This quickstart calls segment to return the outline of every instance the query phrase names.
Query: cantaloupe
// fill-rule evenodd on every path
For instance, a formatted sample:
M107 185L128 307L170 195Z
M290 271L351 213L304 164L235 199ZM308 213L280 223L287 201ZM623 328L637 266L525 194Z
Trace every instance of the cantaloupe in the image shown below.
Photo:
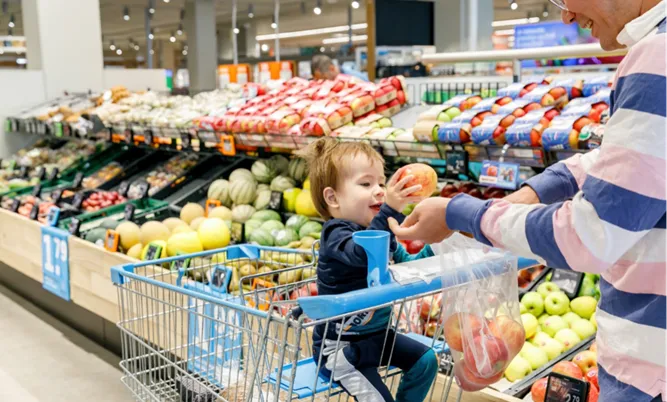
M130 248L127 252L127 256L137 259L141 259L141 254L143 247L144 246L140 243L136 243L135 245Z
M219 218L224 221L227 221L232 219L232 211L228 208L223 206L219 206L209 211L208 218Z
M174 234L183 233L194 232L196 231L189 226L190 225L185 224L184 225L180 225L175 228L171 232L172 236Z
M192 231L187 233L178 233L171 236L167 242L167 252L168 256L176 256L179 252L183 254L189 254L203 251L203 247L199 238L196 232Z
M197 218L196 218L190 223L190 227L194 230L196 231L201 223L207 218L203 217L199 217Z
M213 217L215 218L207 218L199 227L197 232L202 245L205 250L210 250L224 247L228 245L230 241L230 231L226 224L222 219Z
M178 218L172 217L170 217L161 222L166 225L169 229L172 233L174 229L179 226L186 225L187 225L187 223Z
M116 227L116 231L119 235L119 239L121 247L125 250L128 250L140 242L141 230L138 225L130 221L126 221L121 223Z
M200 205L196 203L187 203L181 210L180 215L180 219L188 224L190 224L195 218L200 217L205 217L205 212L204 208Z
M140 242L145 245L153 241L159 240L166 241L171 234L167 226L160 222L156 221L148 221L141 226Z

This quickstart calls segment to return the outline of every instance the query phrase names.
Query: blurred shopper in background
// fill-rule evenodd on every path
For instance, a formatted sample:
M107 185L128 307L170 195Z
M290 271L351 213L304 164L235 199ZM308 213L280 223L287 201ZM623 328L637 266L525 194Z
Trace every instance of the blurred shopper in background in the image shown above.
M316 55L312 58L311 65L311 69L314 79L323 79L332 80L336 78L340 73L357 78L364 81L368 81L368 78L367 74L343 66L340 68L333 62L331 58L325 55Z

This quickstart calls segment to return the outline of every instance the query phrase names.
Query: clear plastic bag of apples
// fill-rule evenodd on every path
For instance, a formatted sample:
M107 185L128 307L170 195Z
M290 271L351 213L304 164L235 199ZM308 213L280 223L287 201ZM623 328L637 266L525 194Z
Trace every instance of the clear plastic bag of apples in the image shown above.
M517 271L518 258L501 250L490 248L470 238L457 234L442 243L433 246L436 255L440 254L440 263L443 283L442 306L443 334L454 358L454 376L460 388L469 392L477 391L497 382L501 379L505 370L515 356L520 352L525 340L525 333L521 320L518 296Z

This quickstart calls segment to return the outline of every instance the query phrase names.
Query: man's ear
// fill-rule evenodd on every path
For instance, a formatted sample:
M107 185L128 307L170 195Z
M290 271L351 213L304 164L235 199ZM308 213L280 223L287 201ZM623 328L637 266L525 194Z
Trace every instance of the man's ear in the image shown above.
M334 208L338 208L339 206L337 199L337 197L334 189L330 187L328 187L323 190L323 193L324 199L328 206Z

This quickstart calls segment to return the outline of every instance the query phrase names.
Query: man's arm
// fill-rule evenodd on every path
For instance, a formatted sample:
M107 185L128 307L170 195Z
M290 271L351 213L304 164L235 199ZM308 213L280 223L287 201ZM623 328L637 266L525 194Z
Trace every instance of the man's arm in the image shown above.
M588 170L581 188L573 200L550 205L513 205L503 200L485 202L463 195L455 197L447 207L446 218L449 228L473 233L478 240L507 249L519 255L544 258L550 266L593 272L603 272L618 260L664 218L666 210L665 142L666 118L665 92L665 60L651 56L657 47L665 47L664 35L659 35L633 48L627 57L628 61L619 71L614 107L615 111L607 126L599 154Z

